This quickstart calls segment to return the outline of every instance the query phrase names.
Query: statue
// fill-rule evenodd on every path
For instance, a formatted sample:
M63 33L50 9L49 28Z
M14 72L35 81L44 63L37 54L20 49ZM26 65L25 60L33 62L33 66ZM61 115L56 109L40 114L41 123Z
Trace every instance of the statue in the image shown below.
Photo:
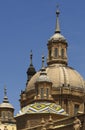
M76 116L75 119L73 123L74 125L73 124L74 130L80 130L81 124L81 122Z
M4 130L8 130L6 125L5 127L4 125Z

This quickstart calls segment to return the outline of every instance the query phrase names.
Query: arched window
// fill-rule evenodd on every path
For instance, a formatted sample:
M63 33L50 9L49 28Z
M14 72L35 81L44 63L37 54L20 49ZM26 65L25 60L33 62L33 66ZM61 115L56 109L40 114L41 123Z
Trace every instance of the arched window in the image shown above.
M64 49L61 49L61 57L64 58Z
M38 95L38 88L36 88L36 95Z
M5 119L5 112L3 111L1 115L2 119Z
M47 87L46 92L47 100L49 97L49 87L48 89Z
M41 88L41 99L45 98L44 97L44 90L45 89Z
M51 48L49 51L49 59L51 59Z
M74 114L76 115L78 113L79 109L79 105L77 104L75 104L74 107Z
M58 48L55 48L55 57L59 56L58 55Z
M11 114L8 110L8 119L12 118L11 117Z

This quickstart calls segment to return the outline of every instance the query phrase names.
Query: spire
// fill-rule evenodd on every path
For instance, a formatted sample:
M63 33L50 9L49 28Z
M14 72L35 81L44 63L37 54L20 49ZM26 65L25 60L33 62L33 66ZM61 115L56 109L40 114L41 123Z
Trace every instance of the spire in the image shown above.
M60 29L59 20L59 16L60 12L58 8L60 7L57 5L57 9L56 14L57 18L56 19L56 28L55 33L60 33Z
M47 75L46 72L46 70L44 66L44 55L42 55L42 66L40 75Z
M4 97L3 101L4 103L8 103L9 102L8 99L7 94L7 90L5 86L4 88Z
M36 71L33 65L32 60L33 57L32 50L30 52L30 65L27 70L27 83L31 78L36 72Z
M30 66L32 66L32 58L33 56L32 51L31 49L30 56Z
M44 68L44 55L42 55L42 68Z

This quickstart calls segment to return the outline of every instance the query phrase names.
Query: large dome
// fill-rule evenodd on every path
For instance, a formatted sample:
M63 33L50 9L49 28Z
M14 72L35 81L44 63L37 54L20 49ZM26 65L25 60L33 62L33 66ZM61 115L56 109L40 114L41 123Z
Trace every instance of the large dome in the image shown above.
M52 87L54 88L63 87L61 86L69 87L69 86L74 89L78 89L84 91L85 89L85 85L83 77L74 69L68 66L65 66L61 64L53 64L49 66L46 68L46 71L48 76L51 80L53 84ZM26 91L31 91L29 90L35 89L35 83L38 78L40 74L40 71L36 73L31 79L28 84L26 88Z

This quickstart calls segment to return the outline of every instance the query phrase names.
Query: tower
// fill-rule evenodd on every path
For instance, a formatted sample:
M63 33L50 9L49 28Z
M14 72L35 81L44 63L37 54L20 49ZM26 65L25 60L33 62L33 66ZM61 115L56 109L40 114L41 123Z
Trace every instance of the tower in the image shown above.
M4 88L4 97L3 101L0 105L0 122L1 120L0 128L3 129L10 130L8 129L12 130L16 130L16 122L14 118L14 107L10 104L8 100L6 88Z
M47 45L48 47L48 53L47 64L50 65L56 63L60 64L64 64L67 65L68 64L67 61L67 47L68 45L66 40L63 35L61 35L60 27L59 22L59 15L60 13L58 9L56 12L56 17L57 15L56 20L56 28L54 34L49 40Z

